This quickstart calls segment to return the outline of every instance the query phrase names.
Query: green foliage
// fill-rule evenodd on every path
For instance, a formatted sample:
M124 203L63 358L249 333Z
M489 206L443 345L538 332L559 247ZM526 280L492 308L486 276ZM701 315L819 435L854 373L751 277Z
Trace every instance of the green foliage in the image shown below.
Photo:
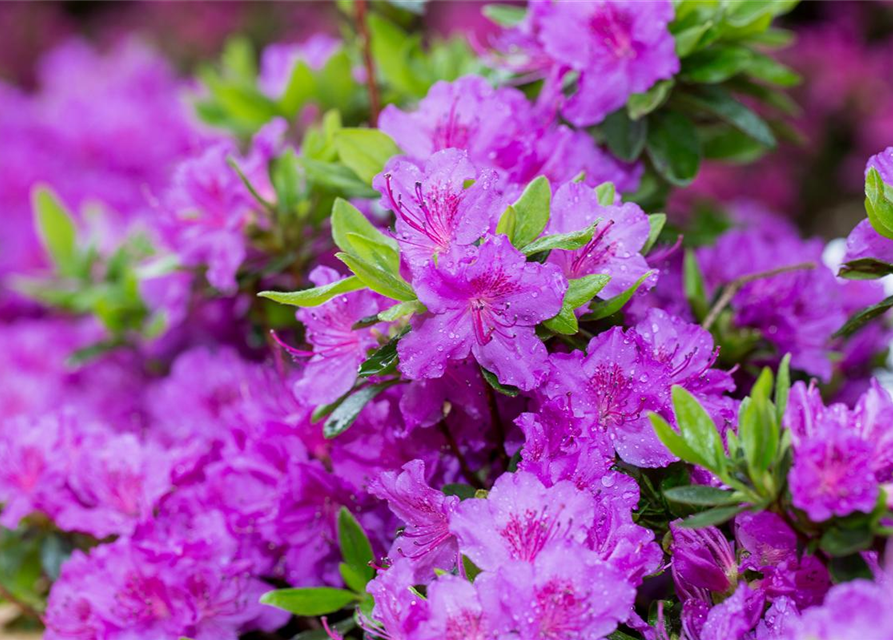
M399 149L389 136L376 129L346 128L340 130L335 137L335 145L341 162L355 173L365 183L370 184L375 175L381 172L388 160L399 153Z
M532 256L557 249L564 250L574 250L579 249L587 245L592 238L598 223L597 221L585 229L570 232L551 235L541 237L522 247L521 250L527 257Z
M508 236L514 246L519 248L528 246L538 238L549 222L552 190L548 180L545 176L540 176L528 184L516 202L509 206L500 219L497 228L497 232Z
M641 276L636 282L627 289L619 294L606 300L597 300L590 305L590 312L581 318L582 321L595 321L610 317L621 310L645 281L653 275L654 271L649 271Z
M353 592L348 590L325 587L316 587L312 588L300 588L284 589L267 592L261 597L260 602L289 612L301 616L317 616L333 613L340 610L357 601L357 595Z
M874 305L861 310L855 314L839 329L835 332L834 337L847 337L853 334L872 320L882 315L893 306L893 295Z
M366 584L375 576L375 571L371 564L374 558L372 548L367 536L358 522L346 507L342 507L338 516L338 529L339 541L344 562L342 566L347 567L349 573L355 580L345 582L356 592L361 594L365 593Z
M48 187L38 186L33 190L32 198L36 229L42 245L58 272L62 275L74 275L81 271L76 244L77 231L71 214L66 210L57 197Z
M259 297L266 298L282 304L300 307L311 307L320 305L339 295L364 288L364 285L355 275L326 285L293 292L283 292L265 291L258 293Z
M399 381L393 380L383 382L362 387L349 393L334 406L323 427L323 433L326 439L334 438L348 429L353 423L367 404L383 391Z
M872 167L867 172L865 184L865 207L870 223L879 234L887 238L893 239L893 193L893 189L885 184L876 168Z

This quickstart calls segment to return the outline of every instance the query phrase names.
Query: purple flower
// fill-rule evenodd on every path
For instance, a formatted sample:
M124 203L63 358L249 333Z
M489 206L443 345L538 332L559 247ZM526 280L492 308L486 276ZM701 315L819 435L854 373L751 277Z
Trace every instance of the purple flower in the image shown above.
M464 420L479 424L488 420L488 408L483 379L479 369L471 359L457 361L450 361L442 377L431 379L415 380L405 387L398 404L408 433L418 427L432 427L448 416L460 412Z
M889 605L890 587L889 583L855 580L834 586L829 592L822 606L814 607L805 611L800 618L785 625L785 632L780 637L786 640L862 640L866 638L893 638L893 617Z
M392 640L414 640L420 626L429 616L429 606L426 600L422 599L411 590L413 583L413 571L409 560L403 559L396 562L388 569L380 574L368 584L367 590L374 598L373 621L365 621L364 628L370 635L380 636Z
M450 529L458 539L461 552L466 555L479 567L485 570L495 570L512 559L531 562L546 548L567 541L581 543L586 539L586 531L593 519L592 496L577 490L570 482L560 482L547 489L534 475L524 472L505 474L498 479L486 499L470 499L460 503L451 519Z
M868 219L864 219L851 231L846 241L846 251L843 261L846 262L863 259L874 259L889 264L893 263L893 241L878 234Z
M618 295L632 285L648 271L649 266L640 252L648 238L650 228L647 216L636 204L631 203L603 206L599 204L595 190L583 184L569 182L559 188L553 199L547 233L565 233L585 228L601 219L590 242L582 248L574 251L559 250L551 252L548 262L558 265L569 280L592 274L608 274L611 279L600 295L607 297Z
M450 570L455 566L458 555L458 546L449 529L450 518L460 500L454 496L445 496L442 492L432 489L425 481L425 464L420 460L414 460L404 465L401 472L388 472L381 474L369 488L371 494L388 502L389 507L407 526L396 540L389 556L394 559L404 557L410 560L416 578L423 581L434 575L434 569Z
M494 625L500 633L494 637L515 637L526 640L546 638L558 640L574 640L582 638L602 638L614 631L619 623L627 620L632 612L635 590L617 571L585 550L566 543L558 543L545 550L531 562L503 561L494 573L483 573L476 581L486 613L497 620Z
M672 573L677 593L683 600L700 599L709 602L712 594L726 595L735 587L738 577L738 569L736 557L732 546L719 529L712 527L694 530L681 527L678 520L671 523L672 543L670 551L672 556Z
M471 245L495 225L495 221L505 208L494 187L495 174L489 171L478 172L469 160L465 152L455 149L446 149L431 156L421 170L413 163L398 157L389 162L384 172L374 179L373 186L382 193L381 205L393 211L396 217L396 236L403 255L414 274L434 257L448 252L452 246ZM475 181L466 190L465 183Z
M728 598L711 609L707 615L699 636L699 640L743 640L748 632L752 630L760 619L764 606L763 594L758 591L753 591L745 584L740 584L734 593Z
M353 387L360 364L366 359L368 351L378 345L376 335L380 335L374 327L355 330L351 327L359 320L376 314L387 307L386 300L381 296L367 289L338 296L319 306L299 310L296 317L306 326L306 339L314 348L309 360L303 368L303 374L295 386L295 394L302 402L313 405L332 402L347 392ZM322 286L342 279L339 273L329 267L319 266L310 273L310 280L316 286Z
M885 183L889 184L893 184L893 147L888 147L883 151L870 157L866 164L865 171L866 175L871 168L876 169Z
M647 91L657 80L669 78L679 70L679 62L675 52L675 42L667 27L673 16L673 5L666 1L632 5L612 0L596 2L540 2L533 4L526 20L519 29L527 34L531 66L539 67L557 87L565 74L573 70L580 74L576 91L562 108L563 115L576 126L588 126L600 122L607 114L624 105L631 94Z
M586 353L556 354L551 355L552 372L543 390L550 399L564 394L569 397L574 414L589 418L593 428L607 433L617 453L627 462L641 466L664 466L675 459L658 440L647 417L647 410L658 411L668 406L669 382L664 366L648 358L643 358L635 340L616 327L597 336L590 341Z
M879 483L890 481L893 470L893 434L889 427L893 411L893 402L888 393L875 382L852 410L838 404L825 407L815 386L799 382L793 385L784 424L791 430L794 453L793 466L788 476L794 505L805 511L813 521L822 521L834 516L845 516L855 511L870 512L874 508L879 492Z
M411 379L442 377L449 360L462 360L472 353L480 365L493 372L501 383L529 390L541 380L547 371L547 351L533 330L535 325L557 314L560 310L567 283L556 267L527 262L524 256L511 245L506 236L489 236L480 246L458 247L421 269L413 283L420 300L430 312L414 322L413 330L399 342L400 370Z
M491 640L495 638L497 621L493 619L496 612L484 608L476 586L464 579L450 575L445 575L440 577L428 587L428 604L430 611L429 618L419 627L417 640Z

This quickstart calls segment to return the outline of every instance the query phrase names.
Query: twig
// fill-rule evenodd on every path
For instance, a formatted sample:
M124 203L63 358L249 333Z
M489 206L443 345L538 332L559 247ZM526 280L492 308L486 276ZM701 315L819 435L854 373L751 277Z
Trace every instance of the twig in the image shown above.
M366 76L366 81L370 105L370 125L373 127L377 126L377 122L380 111L380 101L376 79L376 73L371 48L371 38L368 27L367 18L367 5L366 0L355 0L357 29L362 41L362 53Z
M44 620L42 615L39 611L29 604L21 600L8 590L5 586L0 583L0 598L17 608L21 614L38 622L44 625Z
M712 325L720 314L728 305L742 287L751 282L793 271L814 269L817 266L812 262L805 262L756 273L742 276L728 283L714 305L710 309L702 324L704 328L709 330Z
M453 435L446 424L446 420L442 419L438 424L438 428L444 436L452 452L459 462L461 473L468 483L476 489L483 489L484 485L471 469L467 461L461 451Z

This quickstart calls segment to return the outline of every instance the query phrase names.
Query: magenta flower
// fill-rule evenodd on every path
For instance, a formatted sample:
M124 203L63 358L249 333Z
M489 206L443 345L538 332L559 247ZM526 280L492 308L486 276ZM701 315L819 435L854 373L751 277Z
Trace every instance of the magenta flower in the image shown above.
M878 234L868 219L864 219L851 231L846 241L846 251L843 261L847 262L862 259L873 259L893 265L893 241Z
M458 539L461 552L466 555L479 567L485 570L497 570L500 566L513 560L531 562L546 548L566 541L578 543L585 541L588 527L593 519L592 496L580 491L569 482L559 482L548 489L531 473L520 472L500 476L486 499L469 499L460 503L451 519L450 529Z
M671 548L672 560L672 573L677 593L683 600L698 599L709 601L712 594L726 594L734 588L738 577L738 568L736 556L732 546L719 529L711 527L695 530L679 527L679 521L671 522L672 542Z
M418 427L432 427L445 418L446 414L461 413L464 419L477 424L488 421L488 409L484 382L479 369L471 358L459 361L450 361L442 377L431 379L415 380L405 387L399 401L399 407L408 433Z
M495 225L495 221L506 207L494 188L495 175L490 171L478 172L469 160L465 152L455 149L447 149L430 156L422 171L413 163L397 157L373 180L373 186L382 193L381 205L393 211L396 217L396 237L403 255L414 274L435 256L446 253L454 245L471 245ZM465 183L475 181L466 190Z
M293 354L311 357L303 369L303 375L295 385L295 394L302 402L312 405L333 402L353 387L360 364L366 359L368 351L378 345L375 327L356 330L352 328L353 324L362 319L377 314L388 306L385 298L369 290L361 290L340 295L319 306L297 310L297 318L306 326L306 340L314 347L311 353L291 350ZM343 277L330 267L318 266L310 273L310 280L316 286L322 286L339 280Z
M400 370L411 379L441 377L449 360L462 360L472 353L480 365L494 373L501 383L531 390L547 373L547 351L535 334L534 326L559 313L567 283L556 267L527 262L524 256L511 245L507 237L500 235L487 237L480 246L458 247L420 270L413 283L420 300L430 312L414 322L413 330L399 342Z
M558 265L569 280L592 274L609 274L612 278L600 294L604 297L615 296L627 289L649 270L649 266L640 252L648 238L650 226L647 216L636 204L628 203L605 206L600 205L595 190L583 184L569 182L559 188L553 199L547 233L566 233L586 228L600 219L590 242L582 248L574 251L555 250L550 254L549 262Z
M409 589L413 586L413 571L409 560L403 559L396 562L388 569L380 574L368 584L367 590L374 598L373 621L363 620L363 627L371 635L382 637L388 640L414 640L420 626L429 616L429 604Z
M866 164L865 171L866 175L871 168L876 169L880 175L881 179L888 184L893 184L893 147L887 147L885 150L870 157Z
M445 575L440 577L428 587L428 603L430 611L429 618L419 627L417 640L493 640L496 636L498 622L494 619L498 612L484 608L477 587L465 579L449 575Z
M260 72L258 78L258 85L261 91L272 98L279 98L287 88L294 67L300 62L305 62L310 69L318 70L322 68L331 56L341 45L341 41L326 34L318 33L299 43L276 43L268 45L263 51L261 58Z
M455 566L458 556L458 546L449 529L450 518L460 500L454 496L445 496L442 492L432 489L425 481L425 464L420 460L414 460L404 465L401 472L388 472L381 474L369 488L370 494L387 501L389 507L407 526L397 538L389 555L393 559L404 557L410 560L416 579L422 582L434 575L434 569L450 570Z

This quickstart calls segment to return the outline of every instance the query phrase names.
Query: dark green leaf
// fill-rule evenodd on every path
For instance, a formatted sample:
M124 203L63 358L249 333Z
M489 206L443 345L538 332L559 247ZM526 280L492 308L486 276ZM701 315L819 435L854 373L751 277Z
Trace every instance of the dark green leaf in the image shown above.
M861 553L854 553L849 555L840 557L832 557L828 565L828 569L835 584L838 584L854 580L873 580L875 577L871 569L866 562Z
M299 160L309 181L335 194L348 198L375 198L381 195L362 181L352 170L338 163L317 161L301 155Z
M632 119L625 109L619 109L605 118L600 127L608 147L615 156L625 161L631 162L638 158L644 148L648 131L648 122L641 119L636 120Z
M323 431L325 438L331 439L342 433L350 427L367 404L385 389L393 385L396 381L388 381L363 387L347 396L332 412L324 424Z
M656 113L649 120L649 127L646 148L656 170L670 183L677 186L686 186L691 183L697 173L701 158L701 150L696 128L690 119L678 112L671 111L664 113Z
M737 46L716 46L693 54L684 60L682 66L682 76L689 81L709 84L722 82L745 70L752 59L752 52L745 47Z
M698 320L702 320L707 314L709 309L705 285L702 273L695 254L691 249L687 249L684 256L683 275L683 283L685 296L689 303L695 316Z
M359 290L366 287L356 276L352 276L326 285L293 292L286 292L264 291L256 294L260 297L269 299L282 304L300 307L311 307L320 305L341 294Z
M481 367L480 370L486 382L496 391L506 396L515 397L519 394L519 389L510 385L503 385L493 373Z
M373 178L382 171L386 162L392 157L398 154L400 150L389 136L377 129L346 128L339 131L335 137L335 144L341 162L354 171L359 178L370 185Z
M857 331L872 320L880 316L893 306L893 296L885 299L879 303L866 308L853 315L832 337L848 337Z
M762 54L752 54L752 57L745 69L746 73L754 78L768 83L786 87L794 86L800 83L801 79L799 75L792 69L770 57Z
M476 577L481 573L481 569L476 566L466 555L462 555L462 561L464 570L467 577L469 581L473 582Z
M704 485L690 485L674 487L664 490L664 494L668 500L680 503L701 506L710 506L736 504L741 503L741 496L733 492L720 489Z
M359 366L358 375L361 377L368 377L374 375L383 375L394 371L398 360L397 345L400 339L410 330L408 326L381 347L372 352L364 362Z
M871 258L863 258L844 263L841 267L838 276L844 278L856 280L864 280L877 279L893 273L893 264L884 262Z
M375 576L375 571L370 564L374 559L371 545L364 531L356 519L346 507L341 507L338 516L338 531L340 547L345 564L358 576L364 579L363 589L356 589L360 592L364 591L365 584Z
M703 87L685 96L686 101L701 109L710 112L767 147L774 147L776 143L775 137L765 121L723 89L719 87Z
M310 617L334 613L357 601L357 595L350 591L326 587L318 587L314 588L306 588L284 589L267 592L261 597L260 602L289 612L296 615Z
M836 527L827 530L821 537L819 546L824 552L833 557L842 557L869 549L874 541L874 536L871 530L867 527L848 529Z
M710 509L691 516L682 521L681 526L685 528L696 529L720 525L726 522L745 510L746 507L736 506L724 506Z
M457 496L462 500L474 498L475 492L475 488L467 484L455 483L451 483L443 486L441 491L448 496Z
M606 318L619 312L627 303L639 288L649 277L653 275L654 271L649 271L641 276L633 285L621 293L609 299L596 301L590 307L590 312L581 318L582 321L594 321Z

